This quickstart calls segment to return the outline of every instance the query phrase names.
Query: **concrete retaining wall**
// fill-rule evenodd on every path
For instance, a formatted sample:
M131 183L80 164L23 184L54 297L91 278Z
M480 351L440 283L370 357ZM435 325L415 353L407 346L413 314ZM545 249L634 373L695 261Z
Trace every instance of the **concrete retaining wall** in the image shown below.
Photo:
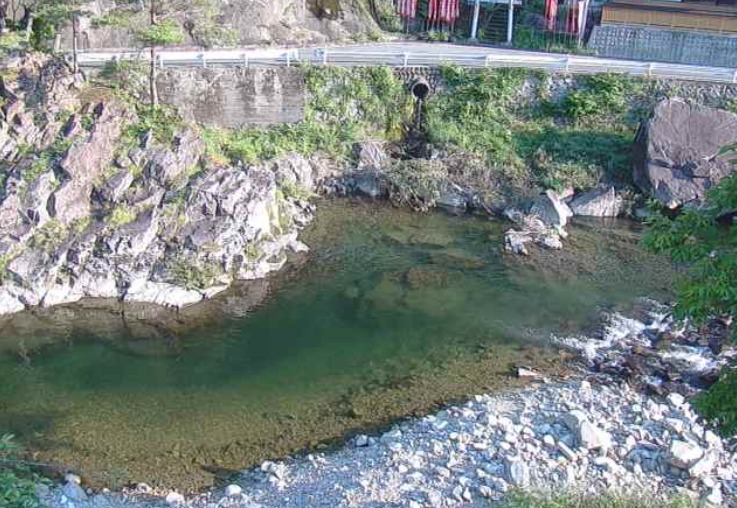
M260 126L284 123L295 123L303 120L304 108L304 78L301 70L294 68L267 69L263 68L169 68L161 71L158 82L161 101L177 107L185 119L226 128L238 128L246 126Z
M659 28L627 25L602 25L594 28L589 44L590 48L595 50L599 56L711 66L737 68L737 36L723 35L693 31L663 29Z

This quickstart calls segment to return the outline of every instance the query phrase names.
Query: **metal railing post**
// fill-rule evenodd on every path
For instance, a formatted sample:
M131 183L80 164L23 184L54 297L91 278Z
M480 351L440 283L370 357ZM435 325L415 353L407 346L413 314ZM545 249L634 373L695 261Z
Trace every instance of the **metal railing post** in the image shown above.
M286 60L287 67L290 67L291 65L291 51L287 51Z
M202 54L201 52L200 57L202 61L202 67L205 68L207 67L207 61L206 56L203 52Z
M247 53L244 53L243 55L244 67L247 68L249 67L249 58Z
M163 69L164 67L164 57L161 53L157 54L159 68Z
M410 54L405 52L403 55L403 67L406 68L408 67L409 55Z
M327 47L325 47L323 51L323 55L322 62L323 65L327 65L328 63L328 53L329 51Z
M732 80L732 83L737 83L737 68L734 72Z
M570 59L568 56L565 61L565 71L563 71L567 74L569 73L570 63Z
M651 62L648 66L647 75L647 76L651 78L654 67L655 64Z

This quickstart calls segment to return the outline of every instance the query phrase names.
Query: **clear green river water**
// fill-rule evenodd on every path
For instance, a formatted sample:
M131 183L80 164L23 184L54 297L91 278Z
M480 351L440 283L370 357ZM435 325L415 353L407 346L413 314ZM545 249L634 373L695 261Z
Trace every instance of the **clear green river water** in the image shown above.
M359 430L378 428L399 418L428 411L471 394L515 386L518 382L509 375L514 365L527 365L554 374L564 369L561 355L545 344L551 333L576 333L594 325L601 308L627 308L638 295L667 299L673 274L667 262L641 251L637 226L629 222L584 222L573 226L564 252L537 252L527 259L502 253L504 223L437 213L423 215L357 200L320 201L317 220L302 235L312 252L275 277L241 286L205 304L177 313L148 307L130 308L93 302L12 316L0 322L0 433L13 432L38 461L58 464L81 473L91 483L115 488L136 481L195 491L260 461L331 444Z

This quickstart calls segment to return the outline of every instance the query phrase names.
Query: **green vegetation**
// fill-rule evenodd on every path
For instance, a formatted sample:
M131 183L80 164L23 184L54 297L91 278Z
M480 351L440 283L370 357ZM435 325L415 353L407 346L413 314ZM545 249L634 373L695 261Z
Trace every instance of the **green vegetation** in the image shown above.
M9 254L0 255L0 284L4 281L7 275L7 271L9 263L16 257L17 253L7 253Z
M675 219L658 213L651 221L645 243L652 251L668 254L675 262L687 265L687 275L678 288L678 300L675 310L677 315L682 318L689 317L700 325L712 316L737 316L737 228L731 218L737 209L737 175L724 180L708 194L705 206L698 208L685 208ZM717 423L726 435L733 435L737 430L737 371L729 369L723 374L722 379L696 401L696 407L704 417Z
M191 290L202 290L212 286L216 283L218 278L222 275L222 271L219 265L214 262L202 262L190 260L183 258L179 258L172 261L168 267L168 271L173 283Z
M66 240L69 231L67 225L56 219L51 219L35 231L29 243L33 248L41 250L50 254L55 250Z
M23 38L19 32L8 32L4 34L0 34L0 55L6 54L15 49L20 48L23 42Z
M696 399L695 403L695 407L704 418L717 424L725 436L732 436L737 434L737 372L730 370L723 374L722 378L705 393Z
M21 450L15 441L13 435L5 434L0 437L0 506L10 508L40 508L41 504L36 494L36 484L41 481L20 458Z
M632 163L631 146L638 119L629 111L628 98L642 91L641 82L627 77L603 74L583 78L580 88L556 103L539 90L547 90L548 76L538 75L536 104L522 96L523 83L532 77L530 71L517 69L473 70L445 67L441 71L447 89L428 100L426 118L429 140L435 143L460 149L483 157L496 173L517 187L533 184L542 187L562 188L568 186L587 188L608 177L628 181Z
M668 254L674 262L688 265L688 276L679 286L676 313L681 318L689 317L701 325L712 315L737 316L737 230L732 223L731 217L737 207L737 177L733 176L724 180L707 195L706 206L699 208L685 208L675 219L664 215L657 215L651 220L645 242L646 246L656 252Z
M441 68L443 79L447 88L445 92L436 95L428 100L426 115L427 132L430 142L438 144L450 144L471 152L484 154L491 165L503 164L514 158L513 134L515 101L529 71L516 69L487 70L477 71L449 66Z
M136 112L138 119L136 123L127 126L124 130L121 141L122 145L129 149L140 144L144 136L151 134L156 142L166 145L170 145L174 139L184 128L185 124L182 120L171 108L164 106L159 106L154 108L142 107L139 102Z
M507 501L501 503L497 508L692 508L696 505L686 498L679 497L668 500L660 500L653 496L641 497L628 497L612 495L604 495L594 496L579 494L568 494L551 496L524 494L511 495Z
M301 200L307 200L312 197L312 193L308 190L304 188L297 183L289 181L283 181L279 186L282 193L285 198L291 198Z
M294 152L309 156L318 152L336 158L351 157L354 143L367 139L385 139L397 141L403 137L412 114L412 102L404 87L402 80L396 77L390 68L372 68L350 69L327 67L305 67L305 80L308 94L304 120L298 124L276 126L268 128L249 128L236 131L229 131L213 128L204 128L202 134L207 146L207 153L215 162L252 163Z
M398 161L393 164L387 175L389 182L389 193L391 201L397 206L408 206L418 211L425 211L434 206L436 200L440 195L442 182L447 179L448 173L447 166L440 161L432 160L415 159L406 161Z
M120 204L111 211L107 218L107 223L109 227L113 228L113 229L130 223L134 221L138 215L137 211L126 205Z

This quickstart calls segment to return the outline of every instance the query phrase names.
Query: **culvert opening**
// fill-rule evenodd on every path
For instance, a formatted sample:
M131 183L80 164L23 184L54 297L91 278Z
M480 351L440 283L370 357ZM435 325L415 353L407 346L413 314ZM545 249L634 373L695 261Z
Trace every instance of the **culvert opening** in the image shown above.
M431 89L429 83L423 78L416 78L412 83L410 90L414 98L421 101L426 99L430 94Z

